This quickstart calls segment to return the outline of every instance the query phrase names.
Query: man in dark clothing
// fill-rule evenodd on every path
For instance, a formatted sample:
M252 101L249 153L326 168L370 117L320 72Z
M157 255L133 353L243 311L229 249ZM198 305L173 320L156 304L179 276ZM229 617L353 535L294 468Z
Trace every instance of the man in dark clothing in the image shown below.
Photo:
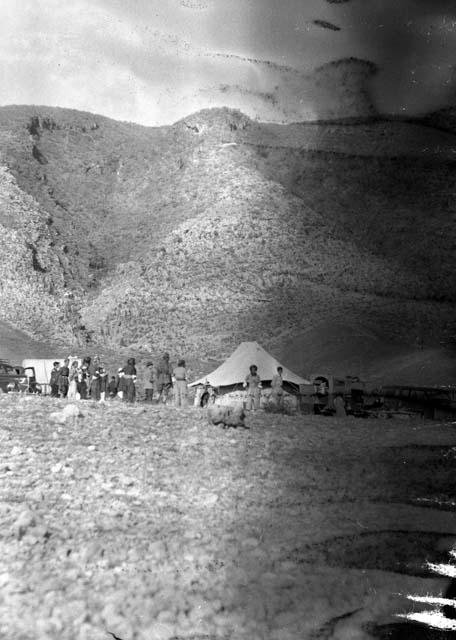
M169 353L164 353L162 357L157 366L157 386L158 402L162 401L165 405L166 404L172 385L171 369L169 361Z
M79 393L80 399L87 399L88 385L90 381L88 377L87 365L83 364L80 370L78 370L77 392Z
M130 357L127 361L127 364L124 368L125 376L124 374L125 384L125 398L126 402L130 403L134 403L136 395L136 389L135 385L137 372L135 365L135 359Z
M53 363L53 369L51 370L50 381L51 393L51 397L59 397L59 364L61 364L57 361Z
M99 383L100 389L100 400L104 402L106 399L106 395L108 388L108 376L107 372L103 366L99 366L99 373L100 379Z
M115 376L112 376L110 381L108 385L108 390L109 398L112 399L117 395L117 384Z
M59 373L58 382L60 394L61 397L66 398L68 393L69 383L69 359L64 359L64 365L60 368Z
M96 370L91 377L90 382L90 396L93 401L99 401L101 396L100 395L100 374L98 370Z

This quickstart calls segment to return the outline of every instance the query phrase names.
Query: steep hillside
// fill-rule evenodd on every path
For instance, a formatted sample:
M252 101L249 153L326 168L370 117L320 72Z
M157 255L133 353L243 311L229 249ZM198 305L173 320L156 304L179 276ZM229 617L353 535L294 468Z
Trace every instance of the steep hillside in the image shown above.
M48 212L56 232L64 241L67 254L71 258L67 277L84 288L101 268L131 255L135 241L151 234L156 228L154 222L157 217L166 220L173 208L173 195L175 184L178 180L180 158L179 143L185 148L185 136L176 145L166 129L146 129L139 126L119 123L94 115L60 109L18 108L0 108L0 137L4 159L25 191L32 194Z
M363 270L357 265L355 256L350 260L334 258L333 272L327 273L332 282L339 286L380 295L424 299L453 301L456 296L456 283L453 254L456 247L455 209L456 162L405 157L360 156L336 153L302 151L286 149L267 148L260 154L263 159L261 171L269 178L279 182L305 205L320 213L330 232L330 238L336 237L347 246L354 246L364 257L369 254L369 261L378 273L377 277L361 278ZM352 267L358 268L356 274L349 273ZM382 266L374 263L378 259Z
M380 323L384 332L392 339L414 341L421 330L427 335L451 313L451 305L428 305L427 295L445 299L436 279L434 290L432 277L439 274L415 271L415 262L401 266L400 259L410 259L405 250L397 251L394 263L388 254L376 250L375 240L390 233L379 224L370 247L362 240L368 229L350 229L343 219L339 223L324 209L319 211L301 198L294 196L279 183L280 169L275 181L266 179L260 171L240 166L237 148L228 147L222 155L217 149L207 160L207 170L224 179L217 189L217 179L211 187L213 204L189 222L182 223L166 241L160 252L144 255L137 263L118 268L118 275L107 280L102 298L98 297L83 313L92 329L102 326L105 338L119 340L120 335L127 344L162 346L171 345L179 352L191 349L211 355L230 350L237 340L255 338L267 343L284 332L296 331L310 323L317 324L334 315L347 317L366 323ZM397 246L409 233L404 226L403 234L394 237ZM100 310L110 312L100 317Z
M56 342L71 344L78 329L78 313L74 317L75 324L67 317L68 303L65 299L64 267L65 255L61 248L57 246L55 236L49 226L49 218L34 199L19 189L14 178L6 167L0 165L0 319L22 328L30 334L42 339L53 337Z
M126 347L156 351L166 348L177 354L222 357L241 339L258 339L279 352L283 344L312 325L323 342L324 334L316 329L341 316L351 325L367 326L385 341L414 344L417 339L434 343L456 333L453 306L456 290L452 256L456 243L454 228L454 136L414 124L383 121L281 125L261 124L229 109L207 110L192 115L170 127L146 128L73 111L33 107L0 108L0 134L3 161L14 176L24 198L33 198L41 212L50 242L45 259L59 261L49 303L42 302L67 324L69 341L86 338L114 349ZM9 323L34 332L14 310L14 296L8 289ZM41 334L64 333L58 322ZM70 305L61 302L63 291L71 292ZM13 217L25 226L24 215Z

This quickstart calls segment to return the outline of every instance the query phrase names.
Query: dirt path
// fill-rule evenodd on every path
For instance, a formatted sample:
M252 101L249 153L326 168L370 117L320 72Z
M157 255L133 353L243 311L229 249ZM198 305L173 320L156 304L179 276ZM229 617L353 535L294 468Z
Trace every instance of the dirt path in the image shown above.
M0 400L0 515L2 524L0 536L0 638L20 640L109 640L111 632L123 640L219 639L286 640L357 640L388 637L399 614L425 607L407 600L407 594L440 596L450 581L431 572L425 562L448 562L448 551L456 542L453 498L456 433L453 426L422 422L341 420L303 416L294 418L261 414L249 418L250 429L224 431L207 424L203 414L192 409L179 413L171 408L79 403L84 416L62 426L52 422L49 414L65 405L59 400L2 396Z

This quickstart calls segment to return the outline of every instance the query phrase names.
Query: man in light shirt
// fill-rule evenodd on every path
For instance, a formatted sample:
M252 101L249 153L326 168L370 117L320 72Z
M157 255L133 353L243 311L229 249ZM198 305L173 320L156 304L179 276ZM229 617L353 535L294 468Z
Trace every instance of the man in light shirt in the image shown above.
M283 402L283 373L283 369L280 365L277 368L277 373L273 377L271 383L271 397L278 407L282 408Z

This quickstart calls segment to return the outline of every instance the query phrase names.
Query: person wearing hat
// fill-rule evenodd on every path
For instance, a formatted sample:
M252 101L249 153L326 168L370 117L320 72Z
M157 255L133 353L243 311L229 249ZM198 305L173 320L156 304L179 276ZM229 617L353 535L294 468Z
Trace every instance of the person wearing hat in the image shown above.
M58 361L54 361L50 376L50 382L49 382L51 390L51 397L59 397L59 371L60 371L59 367L60 363Z
M152 403L153 401L154 384L155 378L155 373L154 368L152 362L147 362L146 367L144 384L145 398L145 402Z

